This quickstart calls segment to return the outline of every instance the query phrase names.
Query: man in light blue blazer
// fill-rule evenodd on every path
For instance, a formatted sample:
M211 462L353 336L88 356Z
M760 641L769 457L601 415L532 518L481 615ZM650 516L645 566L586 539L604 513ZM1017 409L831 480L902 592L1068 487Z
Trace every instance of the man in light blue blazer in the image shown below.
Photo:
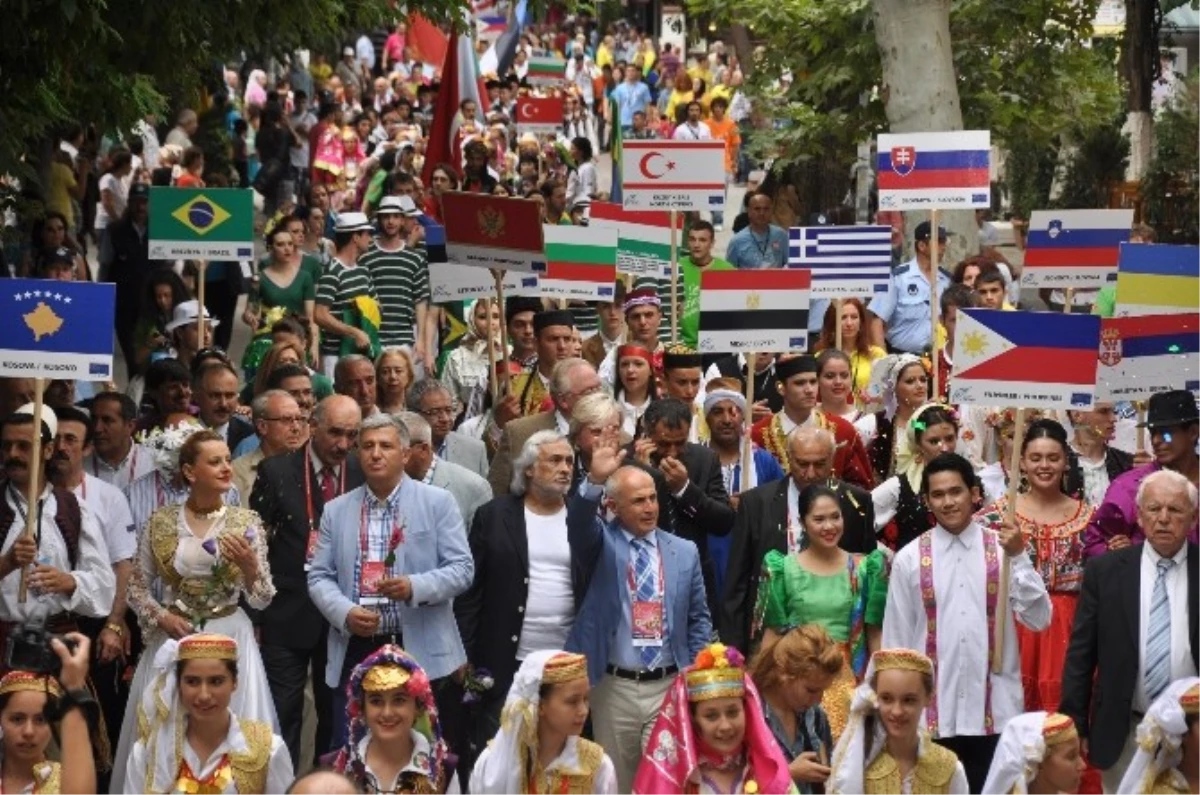
M423 668L432 682L448 743L460 710L462 691L450 676L467 662L452 610L453 599L471 586L474 565L461 515L450 493L404 476L410 438L405 427L391 415L379 414L365 419L360 428L358 453L366 483L327 504L322 515L319 538L308 574L308 589L313 602L330 624L326 681L334 693L334 716L345 715L345 688L354 667L377 648L390 642L402 646ZM332 746L338 749L345 741L345 720L338 720Z
M616 433L609 433L593 450L588 476L580 483L569 518L584 517L593 525L595 569L566 645L567 650L587 655L595 738L613 759L620 792L629 792L644 745L672 680L711 641L712 630L698 549L693 542L659 530L657 494L653 478L641 468L620 465L624 458ZM596 515L601 492L616 519L606 526Z

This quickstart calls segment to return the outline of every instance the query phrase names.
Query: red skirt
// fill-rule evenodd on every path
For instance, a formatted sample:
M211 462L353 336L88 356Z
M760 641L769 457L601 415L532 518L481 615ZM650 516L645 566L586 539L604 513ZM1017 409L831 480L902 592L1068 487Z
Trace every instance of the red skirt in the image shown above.
M1078 593L1051 592L1052 616L1050 626L1039 632L1034 632L1018 623L1016 627L1021 654L1022 678L1026 711L1057 712L1061 699L1062 675L1078 600ZM1078 792L1097 795L1103 791L1100 771L1089 763L1083 774Z

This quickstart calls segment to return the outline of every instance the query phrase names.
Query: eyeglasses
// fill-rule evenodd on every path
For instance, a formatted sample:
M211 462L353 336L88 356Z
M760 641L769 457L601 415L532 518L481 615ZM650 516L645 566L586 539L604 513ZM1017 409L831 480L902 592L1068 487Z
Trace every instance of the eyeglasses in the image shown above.
M426 418L449 417L453 417L456 413L453 406L448 406L444 407L435 407L419 411L419 413Z

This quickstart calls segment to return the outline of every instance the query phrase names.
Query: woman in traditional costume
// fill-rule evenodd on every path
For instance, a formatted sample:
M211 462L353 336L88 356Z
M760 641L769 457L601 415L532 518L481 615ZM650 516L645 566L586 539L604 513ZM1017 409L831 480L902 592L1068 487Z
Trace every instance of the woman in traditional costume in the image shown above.
M1138 748L1118 788L1117 792L1144 795L1163 793L1194 793L1200 790L1200 678L1189 677L1172 682L1151 705L1136 731Z
M833 754L832 771L827 793L862 793L884 795L967 795L970 791L964 768L953 752L934 743L925 730L924 711L933 697L935 682L933 663L927 656L909 649L879 650L872 656L864 683L855 691L850 721Z
M841 646L845 663L840 674L826 690L821 702L830 722L835 743L848 721L852 693L866 670L870 655L879 645L887 596L887 561L881 548L867 555L848 553L838 546L845 528L837 493L824 485L811 485L799 494L798 514L805 531L801 551L793 553L774 550L764 556L754 623L754 634L762 626L764 647L796 626L820 624Z
M347 743L335 756L332 768L348 777L364 792L383 793L445 793L453 778L455 763L442 736L432 689L427 675L414 659L397 646L388 644L371 654L353 670L347 685Z
M1051 793L1074 793L1079 790L1082 774L1086 767L1076 726L1071 718L1063 714L1039 711L1022 714L1010 720L1003 730L982 792L994 795L1045 795Z
M470 781L470 793L487 793L596 793L607 795L618 792L615 767L600 745L580 737L589 714L586 656L551 650L535 652L524 660L515 676L504 706L499 732L477 760Z
M896 473L904 471L915 452L910 446L908 434L903 432L915 411L929 400L929 368L925 360L911 354L888 354L871 364L871 373L866 395L870 406L883 407L873 413L866 414L853 424L866 448L876 483L882 483Z
M716 643L698 653L695 663L677 676L665 698L637 772L633 787L633 793L762 793L770 795L795 792L787 763L764 719L757 689L745 670L745 659L736 649Z
M142 732L129 757L123 788L124 793L284 793L294 776L289 750L269 724L239 716L231 704L239 686L239 645L231 636L203 633L163 642L153 657L155 678L141 693L135 712Z
M231 709L244 719L263 722L275 729L277 722L273 701L251 622L238 603L242 595L254 609L264 609L275 594L269 568L266 542L257 513L224 504L222 499L233 483L229 449L222 437L210 429L193 433L179 450L179 471L189 490L185 503L162 508L153 514L141 534L129 588L129 604L138 616L146 646L131 685L131 693L143 693L154 676L153 663L158 650L170 639L181 639L200 629L233 637L243 651L238 687L232 694ZM135 710L127 709L114 763L114 786L119 786L124 777L123 766L135 741L141 739Z

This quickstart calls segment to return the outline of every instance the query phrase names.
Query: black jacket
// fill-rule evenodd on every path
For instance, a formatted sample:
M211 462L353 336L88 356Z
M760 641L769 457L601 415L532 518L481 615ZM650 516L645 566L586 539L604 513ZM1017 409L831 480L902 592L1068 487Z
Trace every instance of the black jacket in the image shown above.
M529 552L523 497L502 494L478 509L468 534L475 568L472 586L454 601L454 611L469 663L479 668L487 668L496 682L484 698L505 698L518 666L516 655L529 593ZM580 517L577 507L568 502L567 537L571 552L571 580L576 609L586 593L597 558L590 530L595 517L594 509Z
M311 649L320 641L326 624L309 597L305 567L310 529L319 531L324 502L317 475L310 466L307 445L296 451L264 459L259 466L248 506L261 517L268 541L268 559L276 593L269 606L258 614L262 643L301 649ZM343 464L344 493L363 484L364 478L356 457L350 455ZM311 496L311 505L306 505L306 490Z
M715 614L718 633L723 643L735 646L749 655L750 626L758 591L758 583L764 557L770 550L787 551L788 499L790 477L755 488L742 494L739 503L720 608ZM832 485L838 494L844 521L844 532L839 545L848 552L866 554L875 550L874 511L870 492L855 485L837 481Z
M1068 449L1068 468L1065 476L1064 491L1077 499L1084 499L1084 482L1080 457L1074 449ZM1110 482L1133 467L1133 455L1108 445L1105 450L1105 469L1109 478Z
M1132 704L1139 667L1142 543L1126 548L1108 552L1087 562L1064 667L1059 711L1073 718L1081 736L1089 739L1090 761L1103 770L1115 765L1121 754L1133 719ZM1198 666L1200 605L1198 601L1198 567L1200 552L1195 544L1188 543L1187 562L1188 592L1186 616L1174 615L1171 620L1187 620L1193 667Z

